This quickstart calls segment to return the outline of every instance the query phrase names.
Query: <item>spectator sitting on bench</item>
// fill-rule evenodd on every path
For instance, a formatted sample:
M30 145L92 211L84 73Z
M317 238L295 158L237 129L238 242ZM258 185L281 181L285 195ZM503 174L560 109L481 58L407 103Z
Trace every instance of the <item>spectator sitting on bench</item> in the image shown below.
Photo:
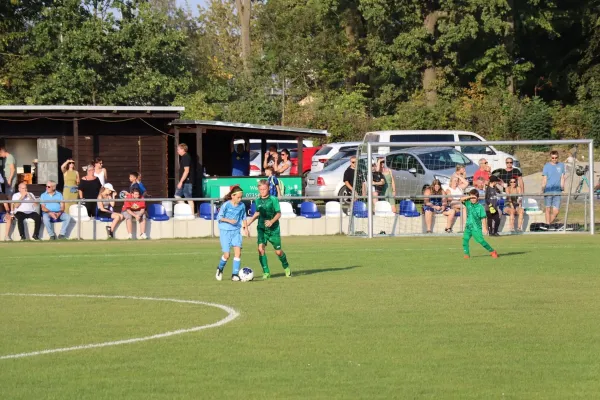
M62 202L63 196L60 192L56 191L56 181L49 180L47 183L45 192L41 194L40 199L42 201L41 206L43 223L49 235L49 240L55 240L56 238L53 224L51 220L62 221L62 227L58 239L65 239L67 230L72 218L69 214L64 212L66 203ZM50 202L46 203L43 201L51 201L49 200L61 201L60 203L56 202Z
M96 215L100 218L108 218L112 219L111 225L106 227L107 233L109 239L114 238L114 232L119 222L123 220L123 215L118 213L114 212L116 193L112 184L107 183L104 184L100 193L98 197L99 202L97 204L98 210Z
M40 240L38 235L41 225L41 218L39 214L36 210L37 206L37 202L25 203L17 202L12 204L12 208L14 215L17 220L17 224L21 240L26 240L24 229L24 219L33 219L35 223L34 233L31 236L32 240ZM18 192L13 194L12 201L36 201L35 196L27 191L27 185L24 181L18 184Z
M132 220L135 219L139 225L140 239L148 239L145 233L146 223L146 205L143 199L139 188L134 188L125 198L130 200L124 202L122 214L125 219L128 233L128 239L132 239Z

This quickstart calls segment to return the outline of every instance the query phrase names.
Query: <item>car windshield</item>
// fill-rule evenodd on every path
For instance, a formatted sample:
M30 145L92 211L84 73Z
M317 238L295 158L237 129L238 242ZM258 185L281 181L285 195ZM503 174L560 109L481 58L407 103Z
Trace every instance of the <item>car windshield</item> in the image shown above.
M349 150L347 151L339 152L334 155L328 160L325 162L325 166L332 164L338 160L348 158L352 156L356 156L357 150Z
M324 146L319 150L317 151L315 155L318 156L327 155L332 149L332 147L328 146Z
M297 158L298 156L298 152L295 150L291 150L289 151L290 155L289 157L290 159L294 158Z
M467 165L472 163L470 159L469 159L461 153L453 149L448 149L446 150L440 150L418 154L418 156L426 168L430 170L440 170L452 168L459 164Z
M332 171L337 169L341 166L345 164L349 164L349 158L342 158L344 159L339 159L330 164L329 164L323 169L324 173L326 171Z

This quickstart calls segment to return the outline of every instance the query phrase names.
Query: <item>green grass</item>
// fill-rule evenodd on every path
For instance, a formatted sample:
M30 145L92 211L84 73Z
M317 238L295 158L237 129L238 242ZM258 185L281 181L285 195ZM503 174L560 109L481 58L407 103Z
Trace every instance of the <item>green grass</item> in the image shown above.
M472 241L472 259L463 261L459 237L362 239L341 237L283 238L295 276L287 280L275 255L268 254L274 280L247 283L217 282L213 275L220 254L218 240L185 240L152 242L10 243L1 245L0 292L147 296L196 300L226 304L242 313L239 318L221 327L147 342L0 361L0 399L226 399L373 398L538 399L597 398L600 392L600 299L599 238L586 235L534 235L490 239L502 258L494 260ZM223 310L197 305L129 300L0 296L0 356L11 354L137 337L211 323L227 316ZM243 262L260 273L252 239L247 241Z

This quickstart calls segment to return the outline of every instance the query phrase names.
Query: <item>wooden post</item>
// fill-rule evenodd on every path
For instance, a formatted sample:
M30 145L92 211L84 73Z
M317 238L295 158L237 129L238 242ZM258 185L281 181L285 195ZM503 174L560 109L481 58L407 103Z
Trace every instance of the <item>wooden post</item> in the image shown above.
M196 126L196 149L197 153L198 161L199 164L203 165L203 135L206 131L206 128L203 128L199 126Z
M79 160L79 144L78 119L74 117L73 122L73 159L77 168L80 167Z
M303 174L303 141L301 137L297 137L297 143L298 165L298 176L302 178ZM301 195L304 196L304 184L303 180L302 180L301 187Z
M179 134L179 130L177 126L175 126L174 129L174 147L175 145L174 152L174 161L175 183L175 187L177 187L177 185L179 178L179 173L180 167L179 160L179 156L177 152L178 147L180 139Z

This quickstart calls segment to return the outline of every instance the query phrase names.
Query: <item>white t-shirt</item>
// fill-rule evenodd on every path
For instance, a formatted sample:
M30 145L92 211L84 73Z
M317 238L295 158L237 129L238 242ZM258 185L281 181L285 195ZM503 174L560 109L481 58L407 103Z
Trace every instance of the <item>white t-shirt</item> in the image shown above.
M29 213L36 212L36 204L34 203L22 203L15 209L15 213L18 212ZM27 196L22 200L29 200L33 201L37 199L35 197L32 193L27 193ZM20 193L16 193L12 195L12 200L15 201L21 200L21 195Z

